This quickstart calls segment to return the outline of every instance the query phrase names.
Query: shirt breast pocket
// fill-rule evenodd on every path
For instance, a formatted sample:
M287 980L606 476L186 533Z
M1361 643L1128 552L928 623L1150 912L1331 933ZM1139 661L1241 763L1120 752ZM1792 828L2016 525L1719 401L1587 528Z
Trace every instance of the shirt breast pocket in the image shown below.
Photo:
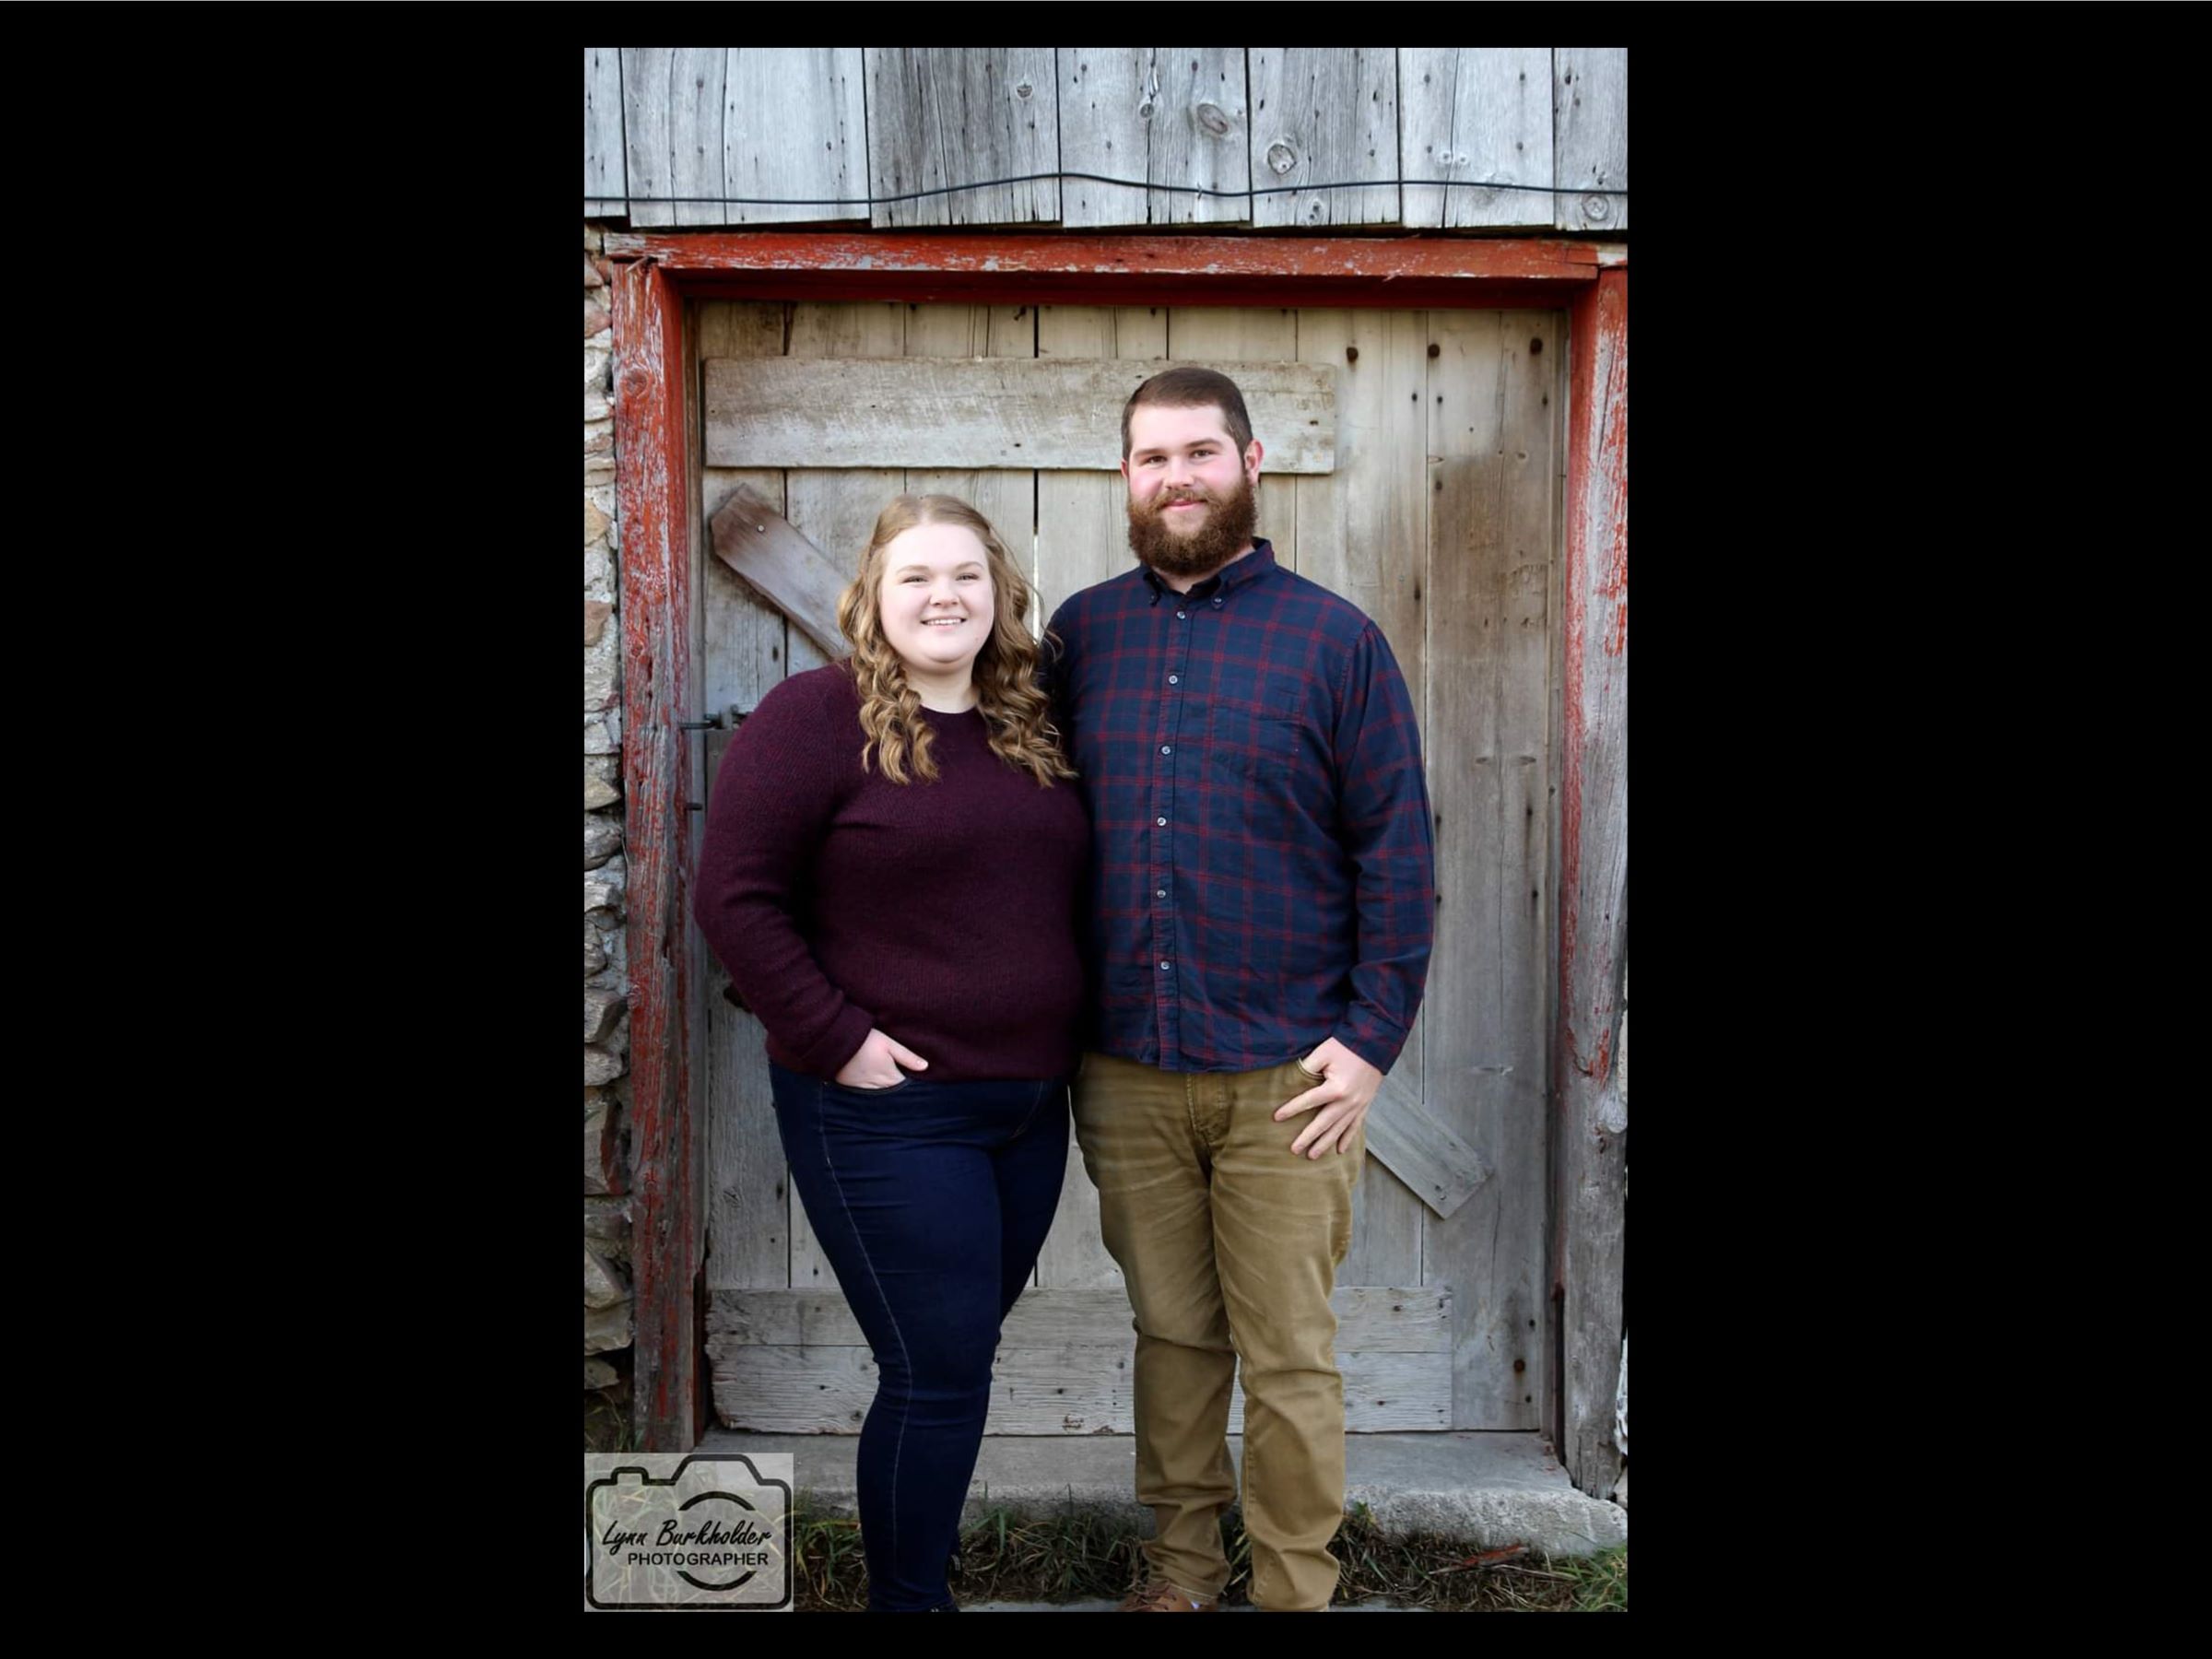
M1279 792L1289 787L1296 749L1297 730L1295 711L1286 702L1218 698L1213 705L1209 748L1211 767L1219 776L1242 782L1255 782Z

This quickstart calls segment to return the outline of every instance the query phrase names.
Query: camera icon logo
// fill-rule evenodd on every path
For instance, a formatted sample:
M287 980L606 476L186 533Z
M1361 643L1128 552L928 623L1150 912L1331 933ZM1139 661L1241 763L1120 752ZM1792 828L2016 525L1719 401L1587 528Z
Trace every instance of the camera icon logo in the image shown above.
M793 1458L789 1455L631 1453L587 1455L585 1476L586 1606L601 1609L718 1606L756 1610L790 1610L794 1598L792 1525Z

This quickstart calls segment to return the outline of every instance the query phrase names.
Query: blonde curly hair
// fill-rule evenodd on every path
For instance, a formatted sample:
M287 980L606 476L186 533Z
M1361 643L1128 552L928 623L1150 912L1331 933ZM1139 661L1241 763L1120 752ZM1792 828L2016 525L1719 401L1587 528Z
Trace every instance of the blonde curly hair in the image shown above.
M920 780L935 782L940 775L932 752L935 735L923 716L921 698L907 683L902 660L882 631L880 593L888 544L906 531L923 524L964 525L982 543L994 596L992 631L972 663L972 677L991 748L1010 766L1030 772L1041 788L1077 776L1064 756L1046 698L1034 685L1039 649L1024 620L1031 592L986 517L956 496L930 495L896 497L879 515L855 580L842 594L838 607L839 627L853 649L847 665L860 699L864 770L874 759L889 782L908 783L908 766Z

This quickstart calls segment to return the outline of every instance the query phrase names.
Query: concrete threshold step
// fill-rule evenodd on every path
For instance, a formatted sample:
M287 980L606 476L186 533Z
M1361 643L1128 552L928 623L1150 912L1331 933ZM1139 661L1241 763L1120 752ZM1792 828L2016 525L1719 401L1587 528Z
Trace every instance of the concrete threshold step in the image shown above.
M1624 1506L1579 1492L1534 1432L1430 1432L1347 1436L1347 1504L1364 1503L1384 1535L1430 1533L1488 1548L1522 1544L1548 1556L1583 1556L1627 1541L1629 1519ZM998 1506L1024 1517L1052 1516L1077 1510L1122 1515L1148 1534L1151 1516L1135 1501L1135 1441L1130 1435L985 1436L964 1512L970 1523ZM761 1434L715 1429L695 1449L701 1454L787 1453L794 1455L796 1488L812 1513L853 1514L857 1436ZM1241 1477L1242 1438L1232 1435L1228 1443Z

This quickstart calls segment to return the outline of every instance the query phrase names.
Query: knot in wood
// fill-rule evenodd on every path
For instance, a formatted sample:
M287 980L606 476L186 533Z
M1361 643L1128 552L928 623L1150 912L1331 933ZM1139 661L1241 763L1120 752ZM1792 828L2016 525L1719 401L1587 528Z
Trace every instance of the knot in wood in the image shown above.
M1026 100L1030 98L1033 94L1033 88L1032 84L1025 80L1018 84L1015 88L1015 94L1019 99Z
M1610 211L1609 199L1599 194L1586 194L1583 202L1583 210L1585 219L1595 222L1603 222L1609 218Z
M1215 136L1224 136L1230 129L1230 122L1218 105L1209 100L1202 100L1195 106L1194 118L1201 129Z
M1298 159L1295 152L1288 143L1278 140L1270 146L1266 152L1265 159L1272 171L1279 175L1287 174L1298 165Z

